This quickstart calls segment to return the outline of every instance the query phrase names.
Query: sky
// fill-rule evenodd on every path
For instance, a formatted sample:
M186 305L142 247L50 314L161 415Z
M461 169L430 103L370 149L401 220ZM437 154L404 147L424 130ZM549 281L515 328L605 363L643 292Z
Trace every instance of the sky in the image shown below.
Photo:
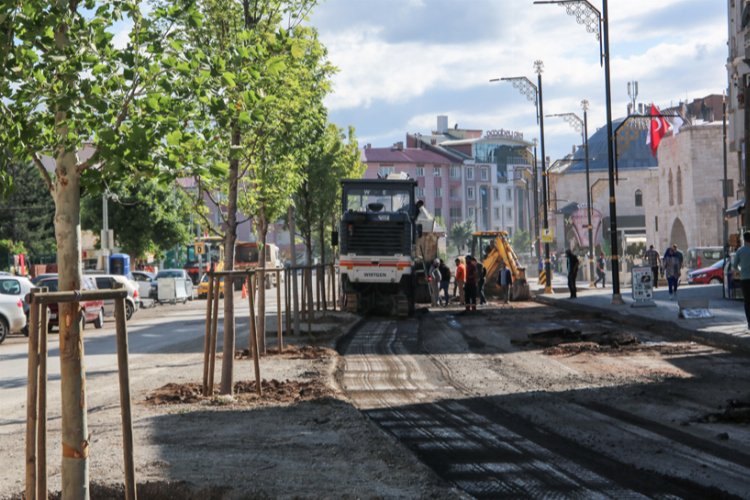
M406 133L428 133L436 127L436 115L447 115L449 126L472 129L503 129L523 132L525 139L539 138L534 105L507 82L489 83L491 78L525 76L536 83L534 60L544 61L542 89L544 114L576 112L582 118L581 99L589 100L589 135L606 124L604 68L600 65L598 39L558 5L534 5L532 0L322 0L310 17L329 53L329 59L338 69L332 94L326 98L330 121L342 127L354 126L360 146L387 147L404 140ZM613 119L627 115L627 81L639 82L638 101L663 107L712 94L721 94L727 86L727 0L613 0L609 1L612 111ZM545 118L546 153L553 161L570 152L574 144L581 144L580 134L561 118ZM590 0L599 9L600 0Z

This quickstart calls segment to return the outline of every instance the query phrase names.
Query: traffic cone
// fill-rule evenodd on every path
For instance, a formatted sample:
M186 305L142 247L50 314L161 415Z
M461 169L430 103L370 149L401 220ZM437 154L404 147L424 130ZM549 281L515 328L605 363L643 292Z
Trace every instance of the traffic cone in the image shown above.
M246 281L242 286L242 290L241 295L242 299L246 299L248 296L247 285Z

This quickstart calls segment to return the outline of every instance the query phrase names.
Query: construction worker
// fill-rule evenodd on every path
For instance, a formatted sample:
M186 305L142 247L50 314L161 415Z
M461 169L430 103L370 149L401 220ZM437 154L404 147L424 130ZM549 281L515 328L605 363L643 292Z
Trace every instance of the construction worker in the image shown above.
M466 269L465 265L460 258L455 258L456 269L453 294L454 298L456 295L456 289L458 289L459 299L460 304L465 304L465 292L464 287L466 279Z
M510 293L512 282L512 274L509 268L506 267L504 260L500 260L499 266L498 280L498 284L500 288L500 300L505 303L509 302Z
M471 255L467 255L465 259L466 263L466 279L464 289L465 287L465 305L466 311L476 311L476 310L478 275L478 269L476 264L476 260Z

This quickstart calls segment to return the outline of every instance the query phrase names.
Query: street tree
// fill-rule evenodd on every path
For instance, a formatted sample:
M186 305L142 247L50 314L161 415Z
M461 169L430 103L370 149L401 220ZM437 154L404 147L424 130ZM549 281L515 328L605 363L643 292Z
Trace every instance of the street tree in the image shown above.
M186 32L183 41L201 55L201 67L195 72L191 83L201 108L201 118L206 127L213 127L214 146L204 151L205 157L211 162L228 166L227 175L198 177L198 202L204 195L221 208L222 223L216 230L224 235L224 269L234 269L234 248L238 225L243 222L236 217L239 212L248 214L253 220L261 245L260 263L265 263L265 235L269 224L281 216L300 180L293 146L299 143L303 134L327 90L327 75L331 72L324 59L325 52L312 29L301 24L315 2L311 0L224 1L204 0L198 3L207 21L203 28ZM224 352L220 390L224 395L232 392L235 334L232 280L225 280L224 321ZM259 307L264 308L261 293Z
M178 76L192 73L193 54L170 42L177 17L184 17L197 27L201 17L189 4L153 11L150 17L143 17L138 0L104 2L72 0L47 1L26 0L0 3L0 151L8 151L17 162L33 162L55 203L54 219L60 291L81 289L80 199L82 188L91 193L101 192L104 180L126 177L171 179L183 164L198 170L202 157L190 154L200 139L188 122L190 102ZM87 424L83 341L80 330L80 305L76 303L60 304L60 358L62 414L62 496L69 499L88 498L89 439ZM124 44L115 43L115 34L124 25L132 27ZM3 187L11 175L3 168Z
M188 195L175 184L163 184L153 179L145 179L136 183L126 180L118 185L111 185L107 195L108 203L109 227L117 228L115 239L123 251L135 259L143 259L147 253L160 254L178 245L185 245L191 240L190 225L192 204ZM82 228L91 230L98 234L103 227L101 196L86 195L82 200Z
M474 223L470 220L463 220L465 221L454 223L451 227L448 237L450 241L456 248L461 255L464 248L468 246L473 232L474 232Z

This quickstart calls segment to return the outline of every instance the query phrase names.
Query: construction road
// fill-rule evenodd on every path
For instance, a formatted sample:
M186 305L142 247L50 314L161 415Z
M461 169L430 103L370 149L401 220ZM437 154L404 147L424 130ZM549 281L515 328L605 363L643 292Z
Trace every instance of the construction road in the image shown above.
M468 316L457 310L438 309L403 320L369 318L338 345L344 360L339 382L354 404L382 428L414 452L441 477L473 497L681 498L750 497L750 434L743 406L750 395L750 358L693 343L670 342L668 332L649 332L613 323L604 318L530 304L488 308ZM563 329L583 333L578 342L558 345L552 335L532 336Z

